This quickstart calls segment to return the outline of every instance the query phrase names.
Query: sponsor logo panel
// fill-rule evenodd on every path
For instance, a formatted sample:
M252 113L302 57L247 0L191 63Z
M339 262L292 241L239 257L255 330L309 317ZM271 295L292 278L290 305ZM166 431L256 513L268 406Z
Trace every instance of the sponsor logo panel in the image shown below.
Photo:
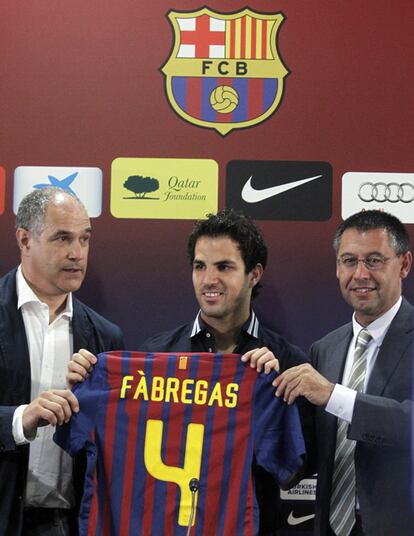
M5 206L5 170L4 168L0 166L0 214L1 216L4 212Z
M331 217L332 209L332 166L327 162L273 161L260 161L237 160L229 162L227 167L226 188L226 205L249 214L253 218L259 220L325 221Z
M316 478L308 478L300 481L297 485L292 488L288 490L281 490L280 495L282 500L291 501L315 501L316 495Z
M101 169L93 167L66 167L36 166L18 166L14 172L14 183L13 210L16 215L20 203L24 196L36 189L40 189L52 186L61 188L72 194L76 195L83 203L88 213L89 217L99 217L102 211L102 173Z
M212 128L224 136L234 129L249 127L264 121L274 113L282 100L284 89L284 79L289 72L283 63L277 48L277 35L284 18L283 13L258 13L247 8L239 12L228 14L218 13L206 7L192 12L169 11L168 17L174 31L174 41L170 55L161 70L165 76L166 93L170 104L176 113L185 120L201 127Z
M345 219L351 215L362 210L376 209L391 213L400 219L403 223L410 224L414 223L414 173L360 172L346 172L342 178L342 218Z
M171 219L204 219L208 213L216 213L218 206L218 164L214 160L204 159L140 158L117 158L112 162L111 185L111 213L115 218Z

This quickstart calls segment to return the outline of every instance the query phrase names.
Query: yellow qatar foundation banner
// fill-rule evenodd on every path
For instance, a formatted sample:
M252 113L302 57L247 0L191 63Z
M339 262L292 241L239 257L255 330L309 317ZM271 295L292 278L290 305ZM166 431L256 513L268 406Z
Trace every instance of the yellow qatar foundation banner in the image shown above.
M216 161L209 159L147 158L117 158L112 162L111 179L111 204L110 209L113 216L117 218L166 219L205 219L207 214L218 212L218 165Z

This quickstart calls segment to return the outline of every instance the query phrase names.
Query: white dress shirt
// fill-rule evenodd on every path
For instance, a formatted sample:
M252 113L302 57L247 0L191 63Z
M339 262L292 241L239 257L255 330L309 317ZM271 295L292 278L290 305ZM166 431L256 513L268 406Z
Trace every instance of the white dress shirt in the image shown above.
M16 287L18 299L18 307L22 312L29 352L31 369L31 400L37 398L41 392L51 389L66 389L66 380L67 364L73 352L73 336L71 323L73 314L71 293L68 295L65 310L60 313L53 322L49 325L49 306L40 301L27 283L19 266L16 278ZM22 405L16 409L13 419L13 433L16 444L27 444L30 440L30 450L25 502L25 506L56 508L70 508L74 506L74 492L72 482L72 458L53 442L54 426L39 427L34 438L26 438L23 431L22 414L27 405Z
M346 387L352 367L357 336L364 327L357 322L354 313L352 321L353 325L353 336L348 349L342 381L344 385L336 384L325 410L351 424L353 413L357 391ZM366 329L372 337L367 347L367 365L363 389L365 391L379 352L381 346L392 321L397 313L401 305L402 298L400 297L396 304L380 317L368 325Z

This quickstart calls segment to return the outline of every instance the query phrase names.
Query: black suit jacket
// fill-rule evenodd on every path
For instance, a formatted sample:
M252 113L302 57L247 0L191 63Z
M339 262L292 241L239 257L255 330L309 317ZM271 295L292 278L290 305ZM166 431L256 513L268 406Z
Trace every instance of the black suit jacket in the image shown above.
M413 480L412 463L413 370L414 307L404 300L385 337L369 380L365 394L359 393L356 398L352 422L348 430L348 437L357 441L355 452L356 483L363 526L366 536L412 536L414 532L413 502L411 484ZM329 534L329 506L331 494L334 456L336 440L337 419L322 408L317 408L315 420L316 432L316 455L318 476L315 533L320 536ZM315 368L333 383L341 383L347 351L352 337L352 324L350 323L332 332L311 347L311 359Z
M22 314L17 308L16 281L16 268L0 279L0 536L19 536L21 532L22 511L28 464L29 446L16 446L12 433L12 419L16 407L30 402L31 384L30 359ZM84 347L95 354L104 351L124 348L121 330L116 326L73 297L73 316L72 325L75 352Z

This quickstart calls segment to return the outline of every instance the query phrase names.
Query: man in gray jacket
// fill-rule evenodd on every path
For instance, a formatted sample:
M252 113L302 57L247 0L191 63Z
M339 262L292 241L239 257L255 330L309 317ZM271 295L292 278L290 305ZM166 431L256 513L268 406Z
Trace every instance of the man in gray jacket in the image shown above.
M402 280L408 276L412 262L408 232L402 223L392 215L379 211L371 210L352 215L339 226L334 241L337 260L337 276L343 297L354 310L352 321L315 342L311 349L311 363L290 368L275 380L276 394L291 403L299 396L305 396L315 407L315 443L318 478L315 535L411 536L414 532L412 452L414 307L402 297Z

